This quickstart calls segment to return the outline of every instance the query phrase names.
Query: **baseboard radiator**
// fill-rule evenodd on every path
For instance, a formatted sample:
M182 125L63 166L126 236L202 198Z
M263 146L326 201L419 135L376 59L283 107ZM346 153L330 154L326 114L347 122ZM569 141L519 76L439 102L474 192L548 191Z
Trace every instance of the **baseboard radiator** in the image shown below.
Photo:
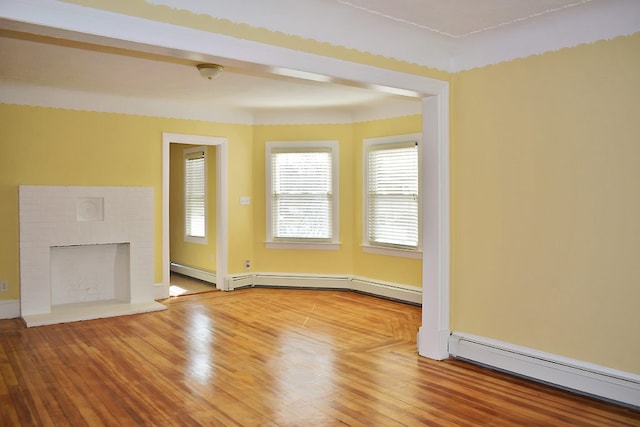
M19 300L0 300L0 319L11 319L15 318L20 317L20 305Z
M171 262L170 265L170 271L211 283L216 284L216 273L214 272L201 269L180 264Z
M412 286L380 281L361 277L341 275L323 275L276 273L256 273L254 274L232 275L227 277L225 285L227 291L247 287L272 287L314 289L332 289L352 291L363 293L416 305L422 305L422 293L421 288Z
M640 410L640 375L637 375L547 353L503 342L468 334L453 332L449 339L449 352L451 356L553 385L580 393L626 405Z
M358 276L350 278L350 289L354 291L375 295L394 300L402 301L416 305L422 305L422 289L418 287L399 284L388 282L378 281Z
M245 288L254 286L254 274L243 274L241 275L230 275L225 278L225 286L224 290L228 290L228 291L232 290Z

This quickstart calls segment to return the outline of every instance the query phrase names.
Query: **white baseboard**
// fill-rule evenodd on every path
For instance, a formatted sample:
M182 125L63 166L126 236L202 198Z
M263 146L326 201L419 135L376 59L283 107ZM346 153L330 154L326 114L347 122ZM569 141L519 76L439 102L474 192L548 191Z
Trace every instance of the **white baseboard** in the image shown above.
M20 305L19 300L0 300L0 319L11 319L20 317Z
M257 273L253 279L254 286L272 286L281 287L304 288L329 289L348 289L349 277L340 275L323 275L301 274L279 273Z
M380 281L356 276L351 279L350 289L352 290L384 297L411 303L418 305L422 305L422 289L419 287Z
M458 332L453 332L449 339L449 352L452 356L481 364L581 393L635 407L640 408L640 375L629 373L552 354L491 339Z
M156 283L155 282L153 291L154 295L154 300L159 300L167 298L166 292L167 292L163 283Z
M418 305L422 303L422 293L421 288L407 285L379 281L367 278L343 275L324 275L281 273L255 273L251 274L229 275L224 282L227 291L249 286L266 286L290 288L321 289L338 289L359 292Z
M225 286L223 290L229 291L242 288L250 287L254 286L254 274L238 274L236 275L230 275L225 278Z
M201 269L193 267L183 265L176 263L170 262L170 271L185 275L194 278L205 281L211 283L216 284L216 273L214 272Z
M420 326L417 336L417 341L418 353L422 356L435 360L444 360L450 357L448 350L448 343L451 333L448 329L428 328L424 326L424 320L423 322L423 326ZM425 309L423 306L423 313Z

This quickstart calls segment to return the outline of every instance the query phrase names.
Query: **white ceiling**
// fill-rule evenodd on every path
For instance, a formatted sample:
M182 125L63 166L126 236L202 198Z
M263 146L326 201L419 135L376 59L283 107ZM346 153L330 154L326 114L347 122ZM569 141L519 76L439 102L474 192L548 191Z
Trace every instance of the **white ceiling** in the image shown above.
M579 6L588 3L594 0L392 0L332 0L344 6L353 8L391 20L454 38L464 37L526 20L533 19L571 7Z
M204 102L211 100L230 108L254 110L280 108L318 108L331 107L342 108L357 107L388 99L393 95L360 88L292 78L229 67L215 80L208 80L201 77L193 61L138 57L123 51L115 53L102 51L94 46L95 51L84 45L73 47L0 36L0 57L9 59L0 63L0 80L85 92L94 92L138 98L185 100Z
M225 108L254 113L269 110L293 111L330 109L348 112L390 106L400 112L415 110L418 100L354 86L284 77L259 69L244 69L236 64L224 64L227 68L218 80L210 81L200 78L195 67L196 61L177 58L145 55L129 51L105 48L90 44L24 34L3 29L0 21L0 103L16 87L46 88L73 94L99 93L115 97L154 100L158 102L186 101L204 108ZM629 0L324 0L208 0L146 0L153 3L268 29L331 42L330 35L337 33L356 46L358 42L354 37L369 39L369 44L378 42L377 36L388 41L392 49L404 47L413 52L432 47L423 39L408 40L397 36L413 37L417 32L452 42L486 33L498 34L505 29L554 16L566 17L568 13L578 13L588 6L629 2ZM368 51L385 55L374 46ZM323 34L308 33L322 28ZM0 18L6 16L0 4ZM404 39L408 43L394 43Z

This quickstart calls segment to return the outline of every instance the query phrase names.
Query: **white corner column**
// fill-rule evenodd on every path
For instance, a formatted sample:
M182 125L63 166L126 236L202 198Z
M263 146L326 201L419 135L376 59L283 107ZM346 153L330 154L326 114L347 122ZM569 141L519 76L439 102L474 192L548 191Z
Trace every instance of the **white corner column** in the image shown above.
M420 355L433 359L442 360L448 357L448 339L450 334L449 315L450 222L449 193L449 97L447 84L437 95L424 98L422 107L423 125L423 177L423 229L422 325L418 334L418 351Z

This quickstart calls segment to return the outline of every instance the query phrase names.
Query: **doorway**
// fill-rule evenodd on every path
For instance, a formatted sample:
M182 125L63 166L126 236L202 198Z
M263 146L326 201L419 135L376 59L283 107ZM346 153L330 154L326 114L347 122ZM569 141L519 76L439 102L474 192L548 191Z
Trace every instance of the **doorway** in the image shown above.
M171 144L215 146L215 212L215 260L216 288L225 290L225 280L227 273L227 252L228 248L227 217L228 208L227 187L227 138L183 134L163 133L162 140L162 266L162 292L164 298L169 297L170 293L170 222L169 218L170 208L170 176Z

